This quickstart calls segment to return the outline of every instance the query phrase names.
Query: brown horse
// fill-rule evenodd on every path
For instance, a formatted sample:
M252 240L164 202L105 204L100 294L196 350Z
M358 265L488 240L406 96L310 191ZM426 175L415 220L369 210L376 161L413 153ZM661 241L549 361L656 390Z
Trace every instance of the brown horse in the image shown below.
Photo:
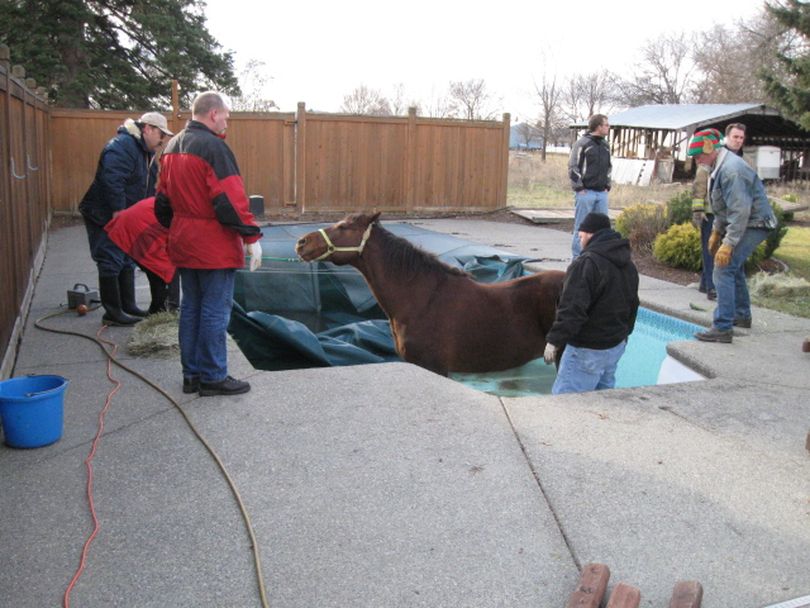
M361 272L380 306L389 318L396 349L402 359L443 375L453 372L475 372L496 371L517 367L543 354L546 334L553 324L564 275L562 271L547 271L505 282L490 284L477 283L469 274L441 262L437 258L389 232L377 223L380 214L352 214L330 227L309 233L298 240L295 250L304 261L328 260L337 265L351 264Z

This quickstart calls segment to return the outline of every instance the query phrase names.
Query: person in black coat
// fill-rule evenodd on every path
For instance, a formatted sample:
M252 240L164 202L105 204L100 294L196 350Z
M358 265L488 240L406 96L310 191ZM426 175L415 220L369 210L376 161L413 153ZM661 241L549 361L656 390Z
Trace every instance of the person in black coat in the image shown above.
M128 119L119 128L115 137L107 143L101 153L94 179L79 206L86 227L91 254L98 267L100 297L105 311L103 323L115 325L131 325L141 320L147 313L137 307L135 296L134 261L109 239L104 227L117 213L155 194L158 166L154 155L170 134L166 118L157 112L148 112L136 120Z
M579 227L578 235L582 246L582 253L568 267L554 324L546 337L547 343L543 359L549 364L555 362L559 349L564 347L556 378L552 388L552 394L606 389L615 387L615 373L619 360L624 352L628 337L633 331L639 305L638 291L639 275L632 261L629 242L611 229L609 216L599 213L589 213Z

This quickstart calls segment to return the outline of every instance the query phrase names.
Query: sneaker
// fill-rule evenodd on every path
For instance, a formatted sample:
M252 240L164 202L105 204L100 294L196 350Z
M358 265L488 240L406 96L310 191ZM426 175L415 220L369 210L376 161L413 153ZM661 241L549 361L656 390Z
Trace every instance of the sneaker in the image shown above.
M711 301L716 301L717 297L717 293L715 289L709 289L707 292L707 299Z
M243 394L249 391L251 387L248 382L237 380L228 375L224 380L214 383L210 383L200 382L199 387L199 392L200 396L233 395Z
M744 328L752 328L752 320L749 316L749 318L741 318L733 320L733 325L737 327Z
M712 327L704 332L700 332L693 335L700 341L708 342L727 343L732 343L733 330L722 330Z
M183 393L188 394L198 392L200 386L200 382L198 377L190 378L183 377Z

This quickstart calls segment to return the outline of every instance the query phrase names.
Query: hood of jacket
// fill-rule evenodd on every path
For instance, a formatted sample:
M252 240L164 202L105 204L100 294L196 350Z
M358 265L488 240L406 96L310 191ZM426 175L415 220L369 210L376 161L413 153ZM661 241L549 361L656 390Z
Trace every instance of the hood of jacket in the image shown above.
M630 245L628 240L621 237L619 233L611 229L606 228L595 232L582 253L593 253L605 258L618 267L621 268L629 264L632 260Z

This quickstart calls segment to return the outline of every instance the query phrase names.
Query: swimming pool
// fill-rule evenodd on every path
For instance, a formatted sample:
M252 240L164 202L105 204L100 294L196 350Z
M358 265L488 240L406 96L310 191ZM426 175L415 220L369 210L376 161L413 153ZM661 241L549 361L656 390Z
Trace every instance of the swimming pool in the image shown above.
M628 340L628 346L620 361L616 374L617 388L642 386L702 379L700 375L670 358L665 351L668 342L694 339L693 334L704 329L698 325L641 307L638 312L635 328ZM495 395L510 397L538 394L549 394L556 375L556 367L545 364L542 359L537 359L519 368L484 374L450 374L451 378L475 389Z

